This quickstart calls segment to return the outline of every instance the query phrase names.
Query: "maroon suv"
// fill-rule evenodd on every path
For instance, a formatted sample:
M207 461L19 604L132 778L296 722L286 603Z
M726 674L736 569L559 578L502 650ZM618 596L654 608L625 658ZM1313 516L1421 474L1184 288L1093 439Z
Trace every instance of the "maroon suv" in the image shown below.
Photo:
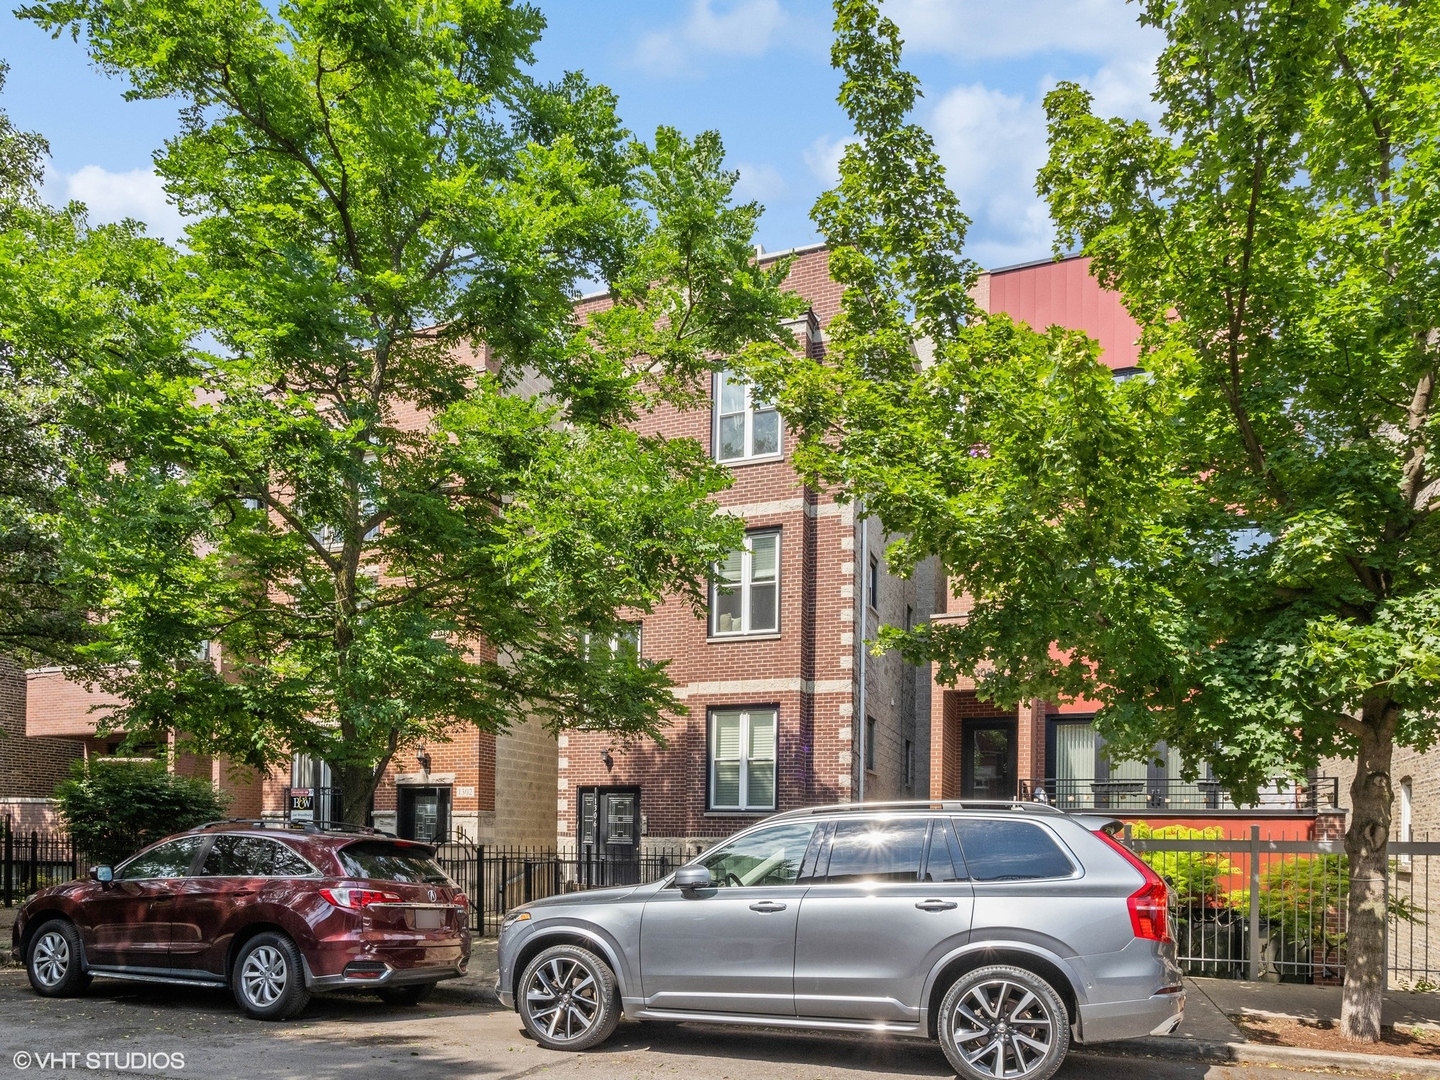
M19 911L13 930L12 955L26 964L32 988L48 997L83 993L93 976L231 988L240 1007L258 1019L284 1019L301 1011L313 990L371 986L390 1004L418 1004L438 981L464 974L471 945L466 897L433 861L434 848L370 831L328 831L248 821L209 824L151 845L117 867L94 867L88 879L38 891Z

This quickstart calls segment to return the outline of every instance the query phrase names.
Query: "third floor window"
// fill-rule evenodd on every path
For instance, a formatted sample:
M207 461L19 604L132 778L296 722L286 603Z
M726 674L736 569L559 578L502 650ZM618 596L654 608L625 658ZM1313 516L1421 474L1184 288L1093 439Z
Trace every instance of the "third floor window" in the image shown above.
M773 404L757 398L753 386L728 370L717 374L714 444L716 459L720 461L742 461L747 459L779 456L781 449L781 425L779 413Z

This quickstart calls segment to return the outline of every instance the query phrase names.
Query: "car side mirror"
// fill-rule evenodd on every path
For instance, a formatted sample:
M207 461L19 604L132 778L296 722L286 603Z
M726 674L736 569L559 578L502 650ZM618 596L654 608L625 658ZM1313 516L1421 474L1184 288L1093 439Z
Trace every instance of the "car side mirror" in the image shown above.
M110 884L114 879L114 873L112 867L108 865L101 865L90 868L89 875L91 879L103 884Z
M687 891L710 888L714 883L709 868L702 865L688 865L677 870L674 879L674 886L682 890Z

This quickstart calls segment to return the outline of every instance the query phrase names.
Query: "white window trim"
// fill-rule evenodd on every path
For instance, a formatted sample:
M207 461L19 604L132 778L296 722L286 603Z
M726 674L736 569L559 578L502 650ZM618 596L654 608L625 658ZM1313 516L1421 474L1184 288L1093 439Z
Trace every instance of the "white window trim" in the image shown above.
M735 812L774 811L778 806L779 771L778 767L779 709L773 706L757 707L723 707L710 709L707 721L707 753L709 771L707 801L709 811ZM738 805L722 805L716 800L718 759L716 755L718 715L736 712L740 713L739 754L737 760L740 764L738 780ZM774 797L771 803L765 805L753 804L749 801L748 785L751 759L747 752L750 742L752 714L763 714L772 719L772 759L754 759L761 762L769 761L774 770L772 788Z
M1399 842L1406 843L1413 841L1413 780L1407 777L1401 780L1399 787ZM1398 861L1402 867L1409 868L1412 860L1410 854L1401 854Z
M774 637L779 635L781 620L781 585L782 569L781 530L777 527L746 532L742 552L741 581L733 591L740 594L742 630L722 631L718 630L718 602L721 588L718 565L713 568L708 619L709 637L716 639L728 639L746 637ZM753 537L774 535L776 547L776 571L774 583L776 598L775 626L761 629L751 628L751 595L753 572Z
M778 420L778 449L774 452L756 455L753 450L755 406L753 394L753 385L743 380L745 429L744 439L745 453L736 457L722 457L721 452L721 441L720 434L722 417L734 413L722 413L722 381L728 377L733 378L737 384L743 381L727 368L714 376L712 387L712 445L714 460L727 464L776 461L783 459L785 428L783 417ZM771 408L758 411L778 411Z

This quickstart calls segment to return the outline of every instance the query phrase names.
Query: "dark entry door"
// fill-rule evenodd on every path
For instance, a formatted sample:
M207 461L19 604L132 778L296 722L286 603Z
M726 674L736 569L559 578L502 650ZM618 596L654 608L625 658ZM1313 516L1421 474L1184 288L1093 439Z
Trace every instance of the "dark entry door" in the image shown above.
M633 786L620 787L592 787L579 789L579 843L583 874L592 885L613 885L632 884L639 881L640 833L640 788Z
M1016 723L1013 718L968 719L964 723L962 743L962 798L1011 800L1016 797Z
M398 790L397 830L400 837L430 843L442 842L448 839L451 795L450 786L432 786L426 787L403 785Z

